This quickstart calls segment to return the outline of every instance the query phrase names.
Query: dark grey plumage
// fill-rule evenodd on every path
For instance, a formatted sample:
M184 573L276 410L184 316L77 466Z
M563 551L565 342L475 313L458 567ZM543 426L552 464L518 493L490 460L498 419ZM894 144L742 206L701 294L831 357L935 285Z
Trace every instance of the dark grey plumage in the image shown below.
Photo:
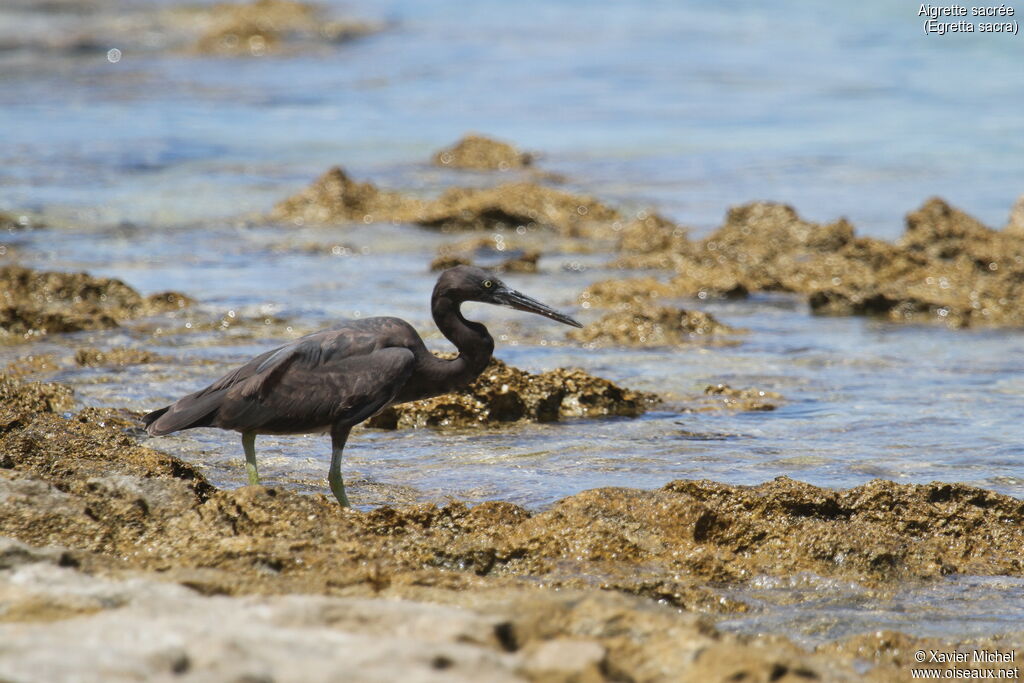
M390 316L347 321L332 329L311 334L259 356L205 388L143 417L148 433L155 436L198 427L214 427L242 432L250 483L258 483L254 446L255 434L294 434L330 431L332 438L332 460L328 479L340 504L348 505L340 472L341 454L351 428L391 405L440 395L471 382L487 366L495 345L484 325L464 319L459 306L466 301L493 303L543 315L559 322L580 327L576 321L508 287L485 270L459 265L440 274L431 299L434 322L459 351L458 357L447 361L431 354L411 324Z

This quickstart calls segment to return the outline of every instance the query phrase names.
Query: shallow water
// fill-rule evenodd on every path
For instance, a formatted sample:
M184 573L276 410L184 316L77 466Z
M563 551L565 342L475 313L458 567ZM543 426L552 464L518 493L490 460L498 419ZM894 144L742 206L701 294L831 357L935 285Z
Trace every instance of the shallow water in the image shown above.
M133 17L159 2L130 5L101 0L87 14L96 36L73 49L51 44L68 14L35 12L31 2L11 2L0 16L0 208L35 210L57 228L2 236L24 264L119 277L146 294L173 288L199 299L199 311L110 332L84 333L0 350L0 365L21 355L89 346L144 345L173 360L124 370L64 369L55 378L73 384L83 403L151 409L203 385L257 352L344 317L392 314L411 320L435 348L446 348L428 318L429 260L447 238L404 225L284 231L235 217L260 212L337 162L359 177L423 193L481 179L427 167L428 154L469 130L481 130L543 152L542 168L567 175L570 186L631 208L653 206L702 232L718 223L728 205L760 198L788 201L814 221L846 215L865 233L895 238L905 213L936 193L992 225L1001 225L1015 196L1024 189L1024 81L1018 40L1000 36L922 37L915 11L879 1L808 11L804 3L712 7L697 3L473 3L368 2L344 6L353 16L389 22L389 30L354 43L282 58L214 59L170 53L137 32L104 33L114 16ZM569 365L670 398L668 406L638 419L582 421L458 433L360 431L346 449L345 472L357 502L368 505L407 500L504 499L537 508L584 489L602 486L658 487L678 477L755 484L782 474L823 486L850 487L880 476L900 482L962 481L1024 498L1023 336L1019 330L961 331L812 316L797 298L759 296L746 301L698 304L725 322L750 330L736 347L644 350L580 349L552 322L483 306L469 309L498 339L498 357L531 371ZM576 309L575 297L589 282L620 274L600 267L605 257L547 252L539 275L509 276L511 284L588 322L598 312ZM319 437L261 437L257 447L267 482L322 492L329 446ZM244 478L237 435L204 430L152 441L154 446L202 464L217 485L238 486ZM718 382L777 391L786 398L774 412L680 414L671 404ZM1024 598L1015 582L968 584L962 589L998 630L1024 612ZM229 314L280 318L283 323L189 332L184 322ZM838 602L865 625L890 622L874 606L835 590ZM735 627L789 631L796 616L770 609ZM907 593L899 608L926 613L937 589ZM306 243L343 247L343 255L308 253ZM800 613L828 617L822 606L804 602ZM119 63L106 59L111 47L123 50ZM1005 586L1005 605L990 598Z

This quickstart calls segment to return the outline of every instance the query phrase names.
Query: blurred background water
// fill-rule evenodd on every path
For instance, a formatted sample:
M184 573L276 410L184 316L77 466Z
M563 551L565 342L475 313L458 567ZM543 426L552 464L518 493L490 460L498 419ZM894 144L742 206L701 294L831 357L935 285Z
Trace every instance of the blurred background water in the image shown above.
M728 205L760 199L789 202L814 221L845 215L865 233L892 237L901 229L903 214L936 193L991 225L1002 225L1012 201L1024 188L1024 75L1021 39L1000 34L923 35L916 5L879 0L814 6L801 2L719 4L669 1L600 3L577 1L373 2L330 3L336 14L389 23L378 35L313 54L257 59L185 58L151 48L160 41L141 29L87 33L71 47L44 49L83 25L105 27L171 1L129 2L102 0L63 3L86 10L70 16L35 11L63 4L5 0L0 10L0 161L0 201L21 207L74 206L99 211L102 220L178 221L265 207L275 191L295 186L332 163L343 163L358 175L403 186L431 184L412 163L470 130L479 130L546 153L545 165L603 197L655 204L675 219L704 229L716 225ZM123 52L117 64L106 59L113 47Z
M199 387L267 346L351 315L396 314L432 331L427 304L433 278L425 266L445 238L407 226L282 230L236 217L261 213L335 164L380 185L427 194L468 179L427 165L430 154L472 129L541 153L542 168L565 175L569 187L632 209L651 206L703 234L718 224L728 206L763 198L791 203L809 220L848 217L861 233L893 239L901 233L904 214L936 194L997 228L1024 187L1024 42L1006 35L923 36L916 5L869 0L855 4L541 1L327 3L334 15L380 22L385 30L353 42L261 58L202 57L169 49L149 18L171 1L5 0L0 7L0 209L37 211L54 229L3 235L26 265L120 277L144 293L178 289L198 299L200 312L282 316L290 326L240 338L213 331L155 338L133 329L72 335L0 350L0 361L82 345L144 344L171 358L206 360L206 365L177 362L113 370L72 369L57 373L84 403L152 409ZM362 432L346 450L346 475L357 503L372 504L396 500L505 499L537 508L584 489L608 485L655 487L679 477L753 484L784 474L819 485L847 488L880 476L902 482L963 481L1024 498L1024 430L1022 420L1024 338L1019 330L965 330L889 324L857 318L816 318L795 298L760 295L749 300L698 304L724 321L750 330L740 346L670 350L582 350L547 321L479 307L471 311L496 333L499 358L532 371L575 365L629 386L679 398L717 381L781 392L786 399L774 413L680 414L666 408L636 420L578 421L485 432ZM268 482L322 492L329 448L324 437L266 437L258 449ZM586 284L610 276L602 257L551 252L541 261L541 275L508 278L516 287L570 311ZM155 446L202 464L220 486L242 484L241 450L235 435L204 430L158 440ZM355 245L344 256L276 248L281 239ZM746 629L792 623L780 614ZM1008 600L1024 604L1016 583Z

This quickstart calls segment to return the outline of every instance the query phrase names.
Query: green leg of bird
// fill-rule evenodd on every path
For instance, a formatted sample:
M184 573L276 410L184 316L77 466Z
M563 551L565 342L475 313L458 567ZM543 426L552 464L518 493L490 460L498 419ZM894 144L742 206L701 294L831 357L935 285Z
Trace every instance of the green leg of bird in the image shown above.
M341 471L342 453L351 427L336 427L331 431L332 443L332 455L328 477L328 481L332 492L340 505L347 508L351 506L346 493Z
M249 485L259 485L260 481L257 468L255 453L255 440L256 434L252 432L244 432L242 435L242 441L246 459L246 468Z

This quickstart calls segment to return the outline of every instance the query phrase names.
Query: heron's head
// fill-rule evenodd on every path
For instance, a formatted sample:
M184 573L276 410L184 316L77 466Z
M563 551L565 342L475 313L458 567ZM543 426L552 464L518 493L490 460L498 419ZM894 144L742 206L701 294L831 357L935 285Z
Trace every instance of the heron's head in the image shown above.
M541 315L556 321L576 327L583 327L579 322L524 294L509 287L489 271L474 266L457 266L446 270L440 275L435 290L435 296L442 295L448 296L458 301L474 301L504 306Z

